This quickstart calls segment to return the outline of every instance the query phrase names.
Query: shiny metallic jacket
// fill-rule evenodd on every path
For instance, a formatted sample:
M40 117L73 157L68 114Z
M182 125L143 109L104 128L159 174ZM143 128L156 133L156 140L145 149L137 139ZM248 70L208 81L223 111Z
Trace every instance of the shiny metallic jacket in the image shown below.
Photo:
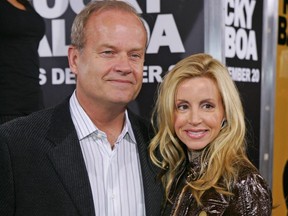
M186 183L188 181L192 181L196 179L200 170L199 158L196 158L179 174L171 191L170 197L173 203L173 204L167 201L164 205L162 213L163 216L173 215L176 216L203 216L207 215L220 216L270 216L272 207L272 199L271 192L267 184L263 178L258 172L258 171L249 166L245 167L243 166L240 171L238 181L233 186L232 193L233 191L234 196L229 196L220 194L213 189L210 189L204 193L201 199L203 206L198 206L193 196L189 187Z

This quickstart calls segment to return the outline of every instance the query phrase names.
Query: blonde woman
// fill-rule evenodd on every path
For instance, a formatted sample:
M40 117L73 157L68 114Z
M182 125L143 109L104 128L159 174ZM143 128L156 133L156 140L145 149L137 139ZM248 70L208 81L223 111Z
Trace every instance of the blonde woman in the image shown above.
M149 147L150 155L154 163L162 169L160 176L165 188L165 202L163 206L162 215L175 215L179 216L190 215L259 215L263 216L271 214L272 202L270 189L263 178L247 157L246 150L244 114L239 94L225 67L218 61L206 54L197 54L188 57L180 61L165 77L159 89L159 95L154 112L154 119L158 120L154 127L158 129Z

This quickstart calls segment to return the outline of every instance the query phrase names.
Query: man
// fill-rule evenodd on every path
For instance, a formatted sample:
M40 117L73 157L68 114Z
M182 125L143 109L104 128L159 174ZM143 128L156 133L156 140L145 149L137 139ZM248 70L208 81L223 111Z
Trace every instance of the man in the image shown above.
M147 35L143 24L140 18L132 7L121 1L96 1L88 4L84 10L78 14L72 26L71 39L72 44L69 48L68 55L69 64L72 71L76 76L76 89L70 99L55 107L6 124L0 128L0 215L42 216L47 215L55 216L92 215L121 215L125 216L148 215L159 215L162 196L162 187L155 180L156 171L148 157L147 148L150 139L149 132L146 122L131 112L127 110L127 104L135 99L141 88L145 50L147 39Z

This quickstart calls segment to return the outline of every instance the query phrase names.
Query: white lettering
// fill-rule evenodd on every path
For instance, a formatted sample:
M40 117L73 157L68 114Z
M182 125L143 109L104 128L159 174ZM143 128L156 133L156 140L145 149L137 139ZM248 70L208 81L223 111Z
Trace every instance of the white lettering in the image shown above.
M76 79L74 78L76 78L75 74L73 74L70 68L65 68L65 79L66 77L65 82L65 84L76 84Z
M69 2L68 0L54 1L54 4L52 8L51 9L48 5L48 0L34 0L33 3L33 5L36 11L43 17L49 19L53 19L62 16L67 9L69 4Z
M66 45L65 34L66 36L65 27L65 20L52 20L52 38L53 56L65 56L67 55L68 45Z
M229 70L230 75L234 81L244 82L248 82L252 81L250 79L251 72L249 68L243 68L235 67L237 68L232 67L228 67L228 72Z
M54 85L58 85L63 84L65 79L65 75L64 71L60 68L53 68L51 72L53 73L51 73L52 77L52 84Z
M225 23L227 25L232 25L232 24L236 27L251 29L252 27L252 20L255 7L256 3L256 0L226 0L226 4Z
M229 26L226 26L225 29L225 56L229 58L233 58L234 57L236 52L235 43L236 33L234 28Z
M232 25L234 20L234 10L230 10L229 8L233 8L234 9L235 7L234 0L226 0L226 10L225 25Z
M257 69L253 68L252 70L252 74L251 81L254 82L259 82L260 80L260 70L256 68Z
M146 12L149 13L160 13L160 0L146 0Z
M248 32L241 28L236 31L233 27L227 26L225 28L225 55L227 58L231 58L235 57L236 54L239 59L244 59L248 60L252 59L255 61L259 60L258 59L256 36L255 31L251 30Z
M65 68L65 72L63 69L59 68L52 68L51 74L52 76L52 84L54 85L67 84L74 84L76 83L75 76L71 71L69 68Z
M239 29L236 34L236 38L235 42L236 46L236 53L238 58L240 59L244 59L246 54L247 43L248 39L247 40L247 35L244 29Z
M46 36L45 34L44 36L41 40L39 44L38 51L40 57L52 57L52 52Z
M176 65L170 65L168 69L168 71L171 71L174 67Z
M46 70L42 68L40 68L39 71L40 72L39 75L39 84L42 85L46 84L47 80L46 74Z
M256 40L256 34L254 30L250 30L249 33L247 49L246 58L247 60L251 59L250 55L251 57L252 55L252 59L255 61L257 61L258 59L257 45Z
M257 68L251 68L253 69L248 68L232 67L228 67L228 70L231 77L234 81L241 82L252 82L256 83L260 82L260 70Z
M154 83L155 81L158 82L162 82L162 76L161 78L162 70L161 66L151 65L153 66L144 66L143 71L143 83Z
M73 11L77 14L85 7L85 5L83 1L84 0L70 0L70 5Z
M235 9L234 7L235 11L234 24L235 27L239 27L239 26L243 28L247 27L246 26L245 23L244 6L244 0L236 0Z
M160 47L163 46L167 46L169 47L171 52L173 53L177 53L177 52L181 53L185 52L185 50L178 31L174 18L171 14L164 14L162 15L158 15L155 24L153 31L151 35L150 41L147 49L147 53L151 54L154 53L158 53Z
M255 7L256 3L256 0L252 0L250 5L248 0L246 3L247 3L246 10L247 19L246 24L247 22L247 28L250 29L252 28L252 20Z

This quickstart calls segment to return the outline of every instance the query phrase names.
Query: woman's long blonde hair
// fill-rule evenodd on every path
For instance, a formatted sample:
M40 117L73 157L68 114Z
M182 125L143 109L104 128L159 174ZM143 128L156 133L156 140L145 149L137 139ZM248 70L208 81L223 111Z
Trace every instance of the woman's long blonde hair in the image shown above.
M169 199L169 193L174 179L181 168L187 161L186 155L187 155L186 149L176 135L174 128L175 97L177 89L180 83L187 79L198 77L206 77L212 79L216 84L220 92L225 110L225 114L227 122L226 126L222 129L216 138L203 151L201 158L202 163L202 168L198 179L189 183L196 201L201 205L201 196L208 189L213 188L222 193L227 194L231 194L230 188L232 183L238 176L238 166L242 164L247 164L253 166L246 156L245 125L244 114L242 105L238 91L227 70L219 61L206 54L198 54L189 56L177 63L174 67L165 77L159 88L158 97L153 113L152 119L157 120L152 122L156 131L156 135L152 140L149 147L150 156L153 162L162 169L164 174L160 177L165 187L165 191L166 199ZM223 180L221 185L219 185L219 179Z

